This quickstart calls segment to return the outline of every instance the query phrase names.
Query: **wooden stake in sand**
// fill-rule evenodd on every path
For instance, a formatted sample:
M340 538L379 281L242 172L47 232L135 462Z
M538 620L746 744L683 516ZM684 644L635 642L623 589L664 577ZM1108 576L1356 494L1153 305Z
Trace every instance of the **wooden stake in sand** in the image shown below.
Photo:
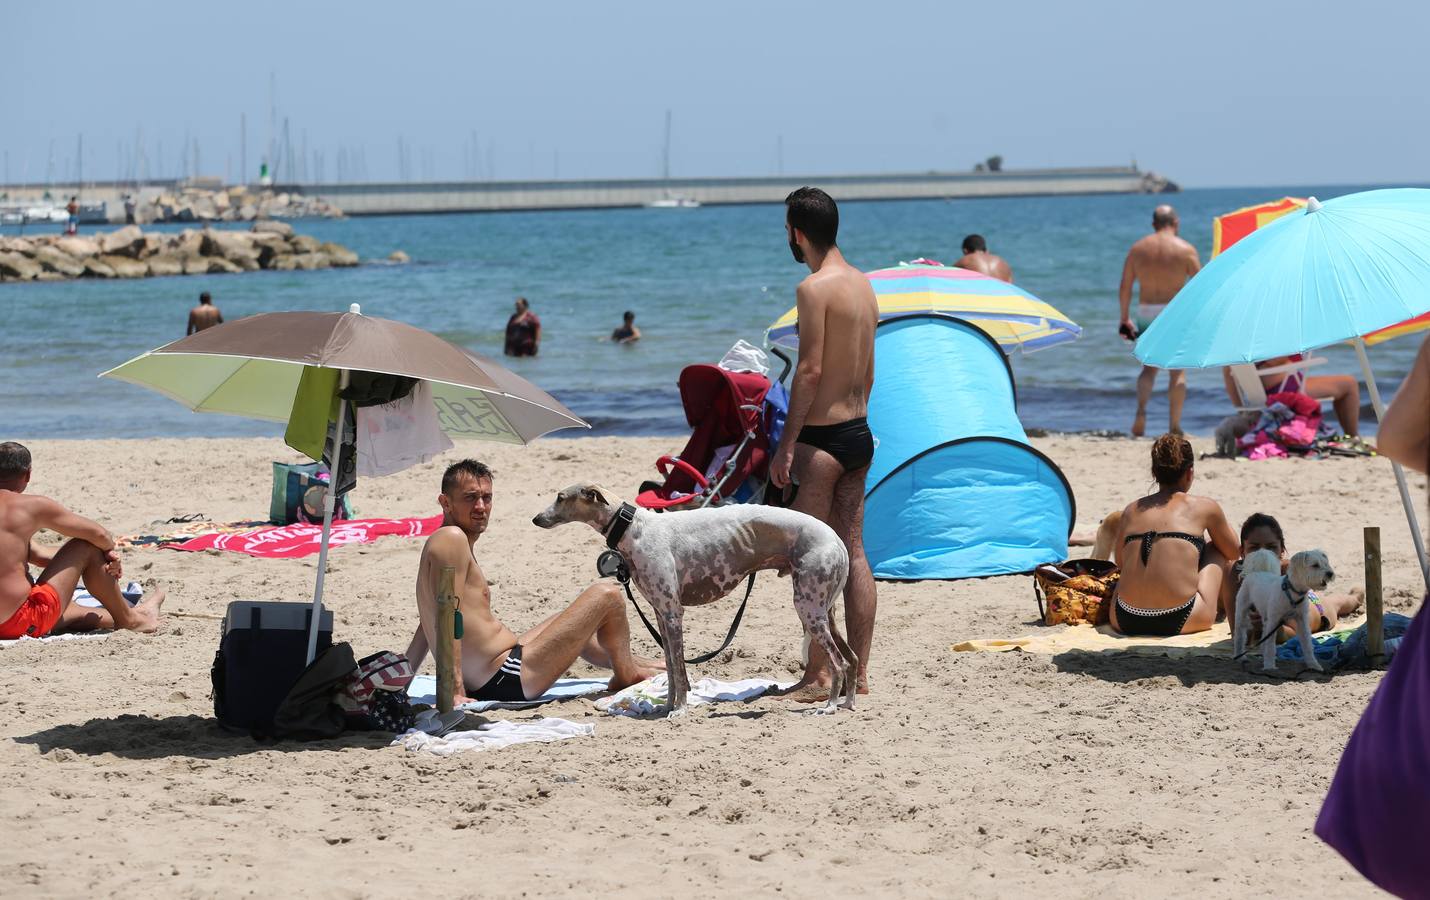
M1367 650L1374 664L1381 665L1384 661L1383 596L1380 537L1380 529L1376 527L1364 527L1364 534L1367 628Z
M437 617L435 633L435 644L432 648L437 670L437 706L439 713L451 713L454 707L453 700L456 685L453 646L458 598L454 586L456 567L442 567L437 595Z

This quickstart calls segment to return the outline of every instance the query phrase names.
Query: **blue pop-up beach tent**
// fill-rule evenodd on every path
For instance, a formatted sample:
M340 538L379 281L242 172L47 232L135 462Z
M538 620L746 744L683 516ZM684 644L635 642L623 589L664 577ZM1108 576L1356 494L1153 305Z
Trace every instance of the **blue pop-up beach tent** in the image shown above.
M953 579L1028 572L1040 564L1064 560L1076 513L1072 489L1057 465L1029 444L1016 412L1016 390L1008 360L993 339L971 323L941 314L919 314L883 320L876 331L876 378L870 402L869 423L878 443L866 484L864 544L875 577L892 580Z

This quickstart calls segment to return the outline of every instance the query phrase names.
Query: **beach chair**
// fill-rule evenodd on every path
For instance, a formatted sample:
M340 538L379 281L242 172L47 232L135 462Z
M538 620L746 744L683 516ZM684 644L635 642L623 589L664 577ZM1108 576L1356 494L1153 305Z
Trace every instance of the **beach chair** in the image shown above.
M1259 369L1254 364L1241 364L1229 366L1233 380L1240 396L1240 401L1235 407L1240 412L1259 412L1265 409L1267 404L1267 394L1261 378L1267 375L1281 375L1304 370L1327 363L1327 358L1317 357Z
M769 378L757 372L732 372L707 363L688 366L679 375L678 385L688 424L694 429L684 448L676 455L661 456L655 464L663 480L643 484L635 502L646 509L700 508L730 502L760 502L767 478L772 426L776 417L781 424L786 403L783 385L776 389Z

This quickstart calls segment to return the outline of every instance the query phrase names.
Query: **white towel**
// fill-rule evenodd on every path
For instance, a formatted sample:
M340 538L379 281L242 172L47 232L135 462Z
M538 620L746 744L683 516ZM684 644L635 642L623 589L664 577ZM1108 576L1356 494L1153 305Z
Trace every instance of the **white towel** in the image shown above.
M357 408L356 413L356 471L359 476L369 477L393 474L429 460L454 446L451 439L441 430L429 382L420 381L406 397L388 404Z
M47 642L96 639L104 638L113 633L109 631L96 632L53 634L38 638L26 636L11 640L0 640L0 649L20 645L24 643Z
M564 678L559 680L540 697L533 700L519 701L475 701L459 706L462 710L480 712L495 709L524 709L555 701L566 700L604 691L607 687L607 679L590 679ZM436 706L436 675L417 675L408 687L411 702Z
M643 682L626 688L612 696L596 701L596 707L612 715L636 716L649 715L658 711L666 701L668 691L667 674L661 673ZM725 682L710 678L702 678L691 686L686 700L690 706L723 701L747 701L775 689L783 690L795 682L777 682L771 679L750 678L732 682Z
M518 744L534 742L551 742L594 734L594 726L556 718L545 718L530 722L496 721L484 724L474 730L451 732L442 736L434 736L416 730L412 730L394 739L393 746L400 745L413 752L424 751L440 756L449 756L462 752L491 750Z

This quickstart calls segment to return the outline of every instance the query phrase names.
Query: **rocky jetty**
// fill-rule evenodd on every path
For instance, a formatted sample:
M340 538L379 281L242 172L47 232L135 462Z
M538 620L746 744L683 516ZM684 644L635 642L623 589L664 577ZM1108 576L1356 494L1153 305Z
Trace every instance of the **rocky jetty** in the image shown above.
M135 221L141 224L153 222L173 223L237 221L315 217L340 217L344 214L335 206L321 199L290 192L252 191L242 185L215 190L187 186L176 193L165 193L135 202Z
M112 232L81 236L47 236L0 237L0 281L47 281L80 278L136 278L165 275L231 273L264 269L286 271L358 266L358 254L339 244L321 242L310 236L297 234L288 223L267 220L256 222L250 230L186 229L178 233L146 233L137 226L127 226Z

